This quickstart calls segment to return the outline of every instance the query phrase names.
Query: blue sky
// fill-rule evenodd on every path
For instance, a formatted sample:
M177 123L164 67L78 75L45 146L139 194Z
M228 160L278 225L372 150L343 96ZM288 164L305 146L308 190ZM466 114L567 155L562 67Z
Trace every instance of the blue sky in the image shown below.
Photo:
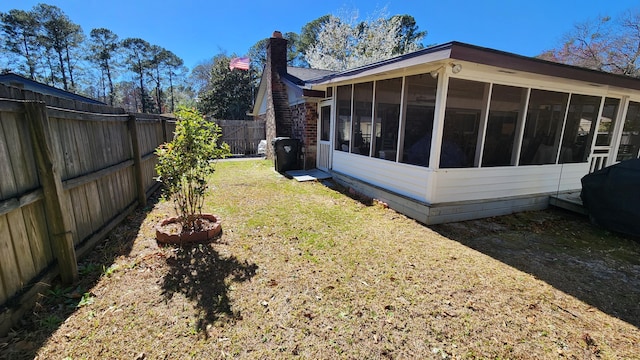
M323 15L340 13L341 9L358 9L361 19L365 19L377 9L386 7L389 14L408 14L414 16L420 29L428 32L424 45L445 43L454 40L528 56L534 56L557 45L562 35L571 30L574 24L605 15L616 17L628 9L640 10L639 0L549 0L527 1L504 0L410 1L338 0L311 1L299 0L228 1L164 0L39 0L2 0L0 4L0 11L4 12L15 8L28 10L40 2L58 6L88 34L92 28L104 27L114 31L120 38L139 37L172 51L185 61L185 65L191 68L219 53L244 55L254 43L271 35L274 30L299 33L303 25Z

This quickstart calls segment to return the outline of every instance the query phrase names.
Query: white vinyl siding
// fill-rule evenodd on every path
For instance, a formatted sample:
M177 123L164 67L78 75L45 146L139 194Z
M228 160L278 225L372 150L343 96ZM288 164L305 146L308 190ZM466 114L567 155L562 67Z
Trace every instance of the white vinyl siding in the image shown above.
M432 176L433 170L427 168L397 163L389 161L336 151L333 155L333 166L332 170L348 175L366 182L370 184L384 188L405 196L424 202L429 202L426 196L428 183Z
M553 193L560 191L580 189L580 179L588 170L588 163L578 164L550 165L537 166L478 168L439 170L435 172L436 186L431 203L439 203L493 199L527 195Z

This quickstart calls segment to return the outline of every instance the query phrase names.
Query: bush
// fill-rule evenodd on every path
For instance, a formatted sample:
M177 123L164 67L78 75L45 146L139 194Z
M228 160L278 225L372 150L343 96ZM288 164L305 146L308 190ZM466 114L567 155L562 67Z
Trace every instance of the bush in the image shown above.
M230 154L229 146L225 143L219 143L221 128L213 122L206 121L202 115L195 109L180 107L175 113L178 119L174 139L170 142L160 145L155 152L158 157L158 162L155 168L158 175L158 180L164 184L163 195L167 200L172 200L184 232L201 230L200 217L208 184L207 177L214 173L215 160L223 158Z

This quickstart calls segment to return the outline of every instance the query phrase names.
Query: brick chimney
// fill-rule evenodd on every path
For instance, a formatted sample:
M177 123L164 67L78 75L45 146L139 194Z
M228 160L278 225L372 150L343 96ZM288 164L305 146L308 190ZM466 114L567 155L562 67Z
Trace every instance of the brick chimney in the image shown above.
M266 122L267 158L273 158L273 149L271 145L271 140L276 137L292 137L292 116L288 96L287 88L281 77L287 73L287 40L283 38L280 31L274 31L272 36L269 40L266 48L267 58L265 69L267 84L267 101Z
M286 72L287 66L287 45L288 41L282 37L282 33L279 31L274 31L271 38L269 40L267 47L267 60L270 64L273 69L280 73Z

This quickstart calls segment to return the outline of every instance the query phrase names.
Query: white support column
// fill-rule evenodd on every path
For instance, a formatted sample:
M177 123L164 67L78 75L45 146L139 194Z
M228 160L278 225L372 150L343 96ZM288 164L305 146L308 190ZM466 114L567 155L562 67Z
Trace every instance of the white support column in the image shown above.
M371 121L371 127L370 144L369 157L375 157L374 155L376 143L376 138L375 134L376 130L376 88L377 81L373 81L373 93L371 107L372 105L371 112L372 116Z
M449 79L447 72L441 72L438 76L438 80L434 111L434 121L432 133L430 154L429 167L435 169L439 169L440 165L440 157L442 142L446 104Z
M443 69L441 69L438 74L438 79L434 111L434 120L432 132L429 163L429 168L434 169L431 179L427 184L425 197L428 203L432 203L434 198L434 194L437 182L437 171L439 168L444 123L449 78L447 72Z
M561 121L560 138L558 143L558 147L556 150L556 163L557 165L560 161L560 157L562 154L562 145L564 138L564 132L566 125L567 118L569 110L571 103L573 93L569 93L569 96L567 100L567 104L562 122Z
M531 88L528 88L523 97L520 109L520 113L516 127L516 131L515 136L511 162L512 165L518 166L520 157L526 122L529 102L531 92Z
M481 116L476 143L476 147L474 163L474 167L481 167L482 158L485 140L486 130L487 126L490 107L490 101L492 92L493 84L485 83L484 89L483 100L484 105L481 111Z

